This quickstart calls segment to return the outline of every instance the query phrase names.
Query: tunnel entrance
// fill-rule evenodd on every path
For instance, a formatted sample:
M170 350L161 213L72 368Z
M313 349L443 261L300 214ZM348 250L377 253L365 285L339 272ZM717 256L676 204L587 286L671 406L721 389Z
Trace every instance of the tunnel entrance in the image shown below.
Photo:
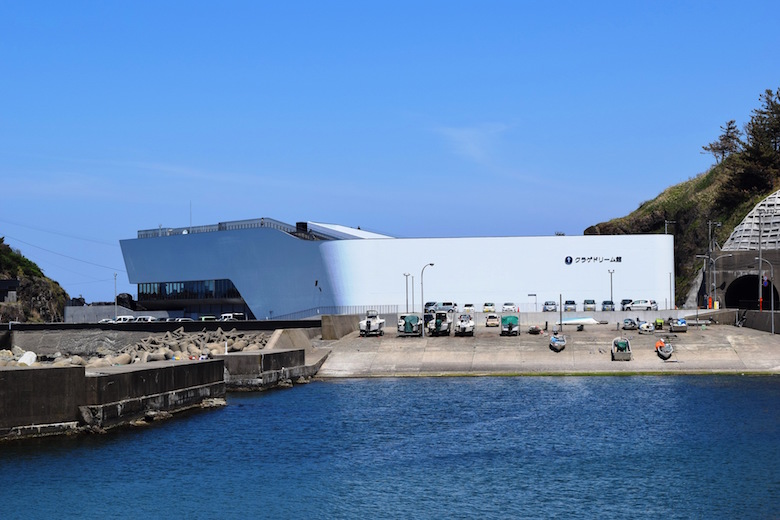
M746 275L734 280L728 287L725 294L725 304L727 308L736 308L752 310L758 310L759 306L758 299L758 275ZM772 301L769 299L771 293L774 300L774 309L780 309L777 289L770 283L766 286L762 286L763 309L767 310L771 308Z

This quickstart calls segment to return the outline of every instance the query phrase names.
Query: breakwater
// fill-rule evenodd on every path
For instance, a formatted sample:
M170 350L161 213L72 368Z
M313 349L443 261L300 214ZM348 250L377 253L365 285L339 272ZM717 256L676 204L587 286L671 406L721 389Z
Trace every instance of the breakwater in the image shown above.
M14 332L11 341L12 349L0 353L0 440L54 435L86 431L101 432L120 426L150 422L186 410L223 405L226 390L261 390L307 382L317 372L329 353L327 349L312 349L311 340L319 330L291 329L258 334L246 331L204 331L187 333L182 330L170 331L139 340L136 333L115 334L113 341L85 347L74 335L64 341L47 331ZM58 350L68 344L76 345L85 356ZM37 345L39 353L24 350L16 343Z

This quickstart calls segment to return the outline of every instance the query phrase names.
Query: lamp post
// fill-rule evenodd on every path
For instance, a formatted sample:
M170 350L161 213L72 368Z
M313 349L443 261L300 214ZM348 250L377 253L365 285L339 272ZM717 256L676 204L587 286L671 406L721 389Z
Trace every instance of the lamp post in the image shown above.
M424 292L423 277L425 268L429 266L434 266L434 263L429 263L422 267L421 274L421 298L423 318L423 324L421 337L425 336L425 321L424 314L425 316L424 297Z
M707 270L708 272L712 271L712 284L708 288L708 295L710 289L712 290L713 304L713 309L717 298L717 289L716 276L715 265L716 261L722 258L729 257L733 257L733 254L727 254L723 255L713 258L709 255L694 255L698 258L704 258L708 259L708 266ZM710 278L708 275L708 283Z
M770 265L770 278L771 286L770 284L771 312L771 332L774 336L775 333L774 326L774 293L773 270L773 264L768 260L764 258L759 259L757 256L755 259L765 262ZM759 266L759 280L761 280L760 271L760 263Z
M535 312L538 312L537 303L537 294L533 293L529 293L528 296L530 297L534 297L535 303Z
M117 273L114 273L114 311L115 311L114 316L114 320L116 323L117 317Z
M615 271L616 270L609 269L608 272L610 276L610 300L613 304L614 306L613 291L613 275Z
M415 276L411 275L411 279L412 283L411 282L412 300L412 311L414 314L414 299L415 301L414 294L414 277Z
M410 275L410 273L402 273L405 277L406 300L406 311L408 314L409 310L409 295L408 278Z

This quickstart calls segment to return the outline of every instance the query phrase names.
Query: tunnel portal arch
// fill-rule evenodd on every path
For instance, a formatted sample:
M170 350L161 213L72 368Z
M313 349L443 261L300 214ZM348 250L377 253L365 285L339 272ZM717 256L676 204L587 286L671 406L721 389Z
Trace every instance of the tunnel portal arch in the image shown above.
M759 306L757 300L758 294L758 275L753 274L742 276L732 281L726 289L725 296L725 302L726 308L736 308L753 310L757 310ZM774 300L774 308L779 309L780 300L778 296L777 288L770 284L762 287L763 309L770 309L772 301L769 299L771 293Z

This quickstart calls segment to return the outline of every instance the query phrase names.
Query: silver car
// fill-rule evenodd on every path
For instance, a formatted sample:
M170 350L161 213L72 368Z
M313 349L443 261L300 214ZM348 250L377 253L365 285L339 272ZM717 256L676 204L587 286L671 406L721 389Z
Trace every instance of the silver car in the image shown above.
M557 303L554 301L545 301L543 307L543 312L556 312L557 310Z
M596 309L596 304L595 300L591 299L585 299L583 303L583 310L586 311L595 311Z
M566 300L564 303L563 310L564 312L569 311L576 311L576 302L573 300Z
M609 300L604 300L602 303L602 311L613 311L615 310L615 306L613 301Z

